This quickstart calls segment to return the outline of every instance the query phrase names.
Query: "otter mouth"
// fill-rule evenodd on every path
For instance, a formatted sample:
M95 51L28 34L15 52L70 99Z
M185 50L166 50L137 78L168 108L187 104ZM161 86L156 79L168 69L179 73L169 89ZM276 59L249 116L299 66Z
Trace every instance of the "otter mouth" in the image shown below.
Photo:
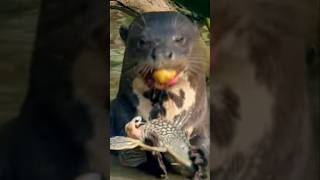
M149 65L145 65L139 72L140 75L144 81L145 84L150 88L163 89L161 90L166 89L175 86L178 82L180 78L182 75L183 70L180 68L156 68Z

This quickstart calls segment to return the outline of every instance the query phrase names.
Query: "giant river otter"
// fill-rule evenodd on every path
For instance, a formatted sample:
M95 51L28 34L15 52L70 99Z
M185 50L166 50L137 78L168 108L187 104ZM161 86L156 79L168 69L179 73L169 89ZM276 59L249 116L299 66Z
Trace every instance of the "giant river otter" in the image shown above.
M113 136L118 135L125 135L124 125L133 118L138 115L142 116L145 120L160 113L169 121L175 121L183 126L188 133L192 145L200 150L204 165L209 153L209 116L207 98L204 63L210 58L206 56L204 44L196 27L187 17L175 12L150 12L142 15L134 20L128 29L124 28L120 28L120 34L126 46L120 83L119 91L116 98L111 104L111 132ZM158 72L163 77L157 77ZM164 81L167 77L168 81ZM162 74L162 71L167 72Z

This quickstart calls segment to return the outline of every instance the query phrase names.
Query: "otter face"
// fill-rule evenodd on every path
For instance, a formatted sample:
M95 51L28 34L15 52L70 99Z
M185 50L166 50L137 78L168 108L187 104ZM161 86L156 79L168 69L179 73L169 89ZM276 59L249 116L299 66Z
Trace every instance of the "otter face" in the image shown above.
M120 28L120 34L126 45L126 55L127 59L124 63L124 68L133 68L136 74L141 76L149 87L152 87L156 84L152 75L157 69L163 69L174 70L177 78L181 77L187 71L190 66L198 64L199 59L192 55L192 50L200 36L196 26L187 17L175 12L153 12L144 14L133 21L129 28L130 29Z

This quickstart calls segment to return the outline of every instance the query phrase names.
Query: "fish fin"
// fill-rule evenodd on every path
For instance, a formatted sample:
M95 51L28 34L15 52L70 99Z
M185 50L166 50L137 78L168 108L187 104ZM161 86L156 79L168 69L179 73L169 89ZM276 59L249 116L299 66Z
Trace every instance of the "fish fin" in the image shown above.
M143 163L145 163L147 160L147 156L145 151L142 151L138 149L130 149L132 150L128 150L120 151L119 155L120 163L125 166L134 167L136 167Z
M127 137L121 136L110 137L110 150L124 150L133 149L140 145L142 143L138 140Z
M160 146L159 138L158 137L156 133L155 135L155 133L151 131L151 132L148 133L145 139L145 144L152 146Z

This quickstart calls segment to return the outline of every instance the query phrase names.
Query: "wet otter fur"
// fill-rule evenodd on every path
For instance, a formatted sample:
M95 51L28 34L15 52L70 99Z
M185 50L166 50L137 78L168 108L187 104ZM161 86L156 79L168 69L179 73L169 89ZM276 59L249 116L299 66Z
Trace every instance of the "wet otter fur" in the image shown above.
M111 104L111 129L112 135L125 135L124 127L132 118L138 115L142 116L144 119L148 119L152 116L157 116L160 112L168 121L175 121L180 124L190 133L190 141L193 146L202 150L206 159L209 155L209 118L206 87L204 64L209 57L205 57L203 42L195 25L187 17L175 12L152 12L146 13L134 20L128 29L124 28L120 28L120 34L126 46L120 83L119 91L116 98ZM174 85L163 89L158 89L155 82L150 77L155 70L160 68L165 69L173 69L177 71L178 82Z

